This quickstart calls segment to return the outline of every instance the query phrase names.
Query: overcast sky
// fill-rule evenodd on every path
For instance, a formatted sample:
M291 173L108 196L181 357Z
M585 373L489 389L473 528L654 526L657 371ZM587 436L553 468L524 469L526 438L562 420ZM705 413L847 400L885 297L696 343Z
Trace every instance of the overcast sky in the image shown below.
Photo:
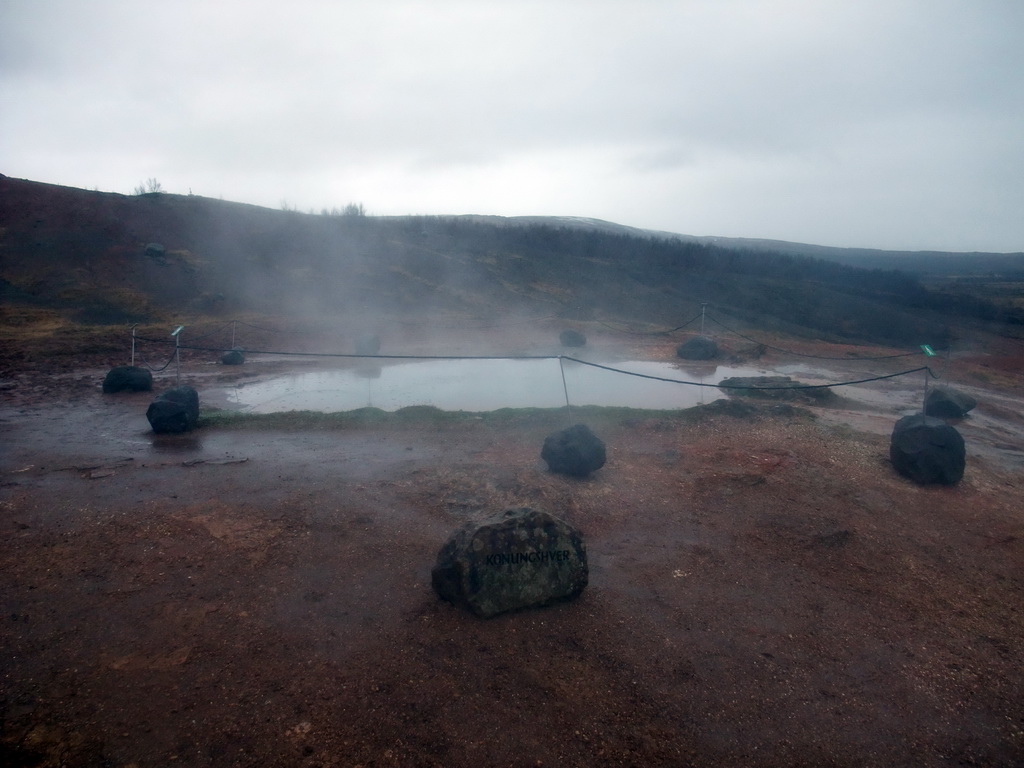
M571 215L687 234L770 238L839 246L909 249L1024 251L1024 0L367 0L310 2L247 0L0 0L0 174L65 185L127 193L149 178L157 178L165 190L309 211L361 202L369 214Z

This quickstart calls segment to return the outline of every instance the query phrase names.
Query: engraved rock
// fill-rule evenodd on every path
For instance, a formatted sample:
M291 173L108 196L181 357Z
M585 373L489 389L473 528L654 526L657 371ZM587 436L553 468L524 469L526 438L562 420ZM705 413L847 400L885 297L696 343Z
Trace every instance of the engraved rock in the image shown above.
M505 612L545 605L578 597L588 583L587 551L581 533L573 526L545 512L526 508L514 508L494 515L481 521L468 523L456 531L440 550L432 574L433 587L440 597L486 618Z
M224 352L221 358L221 363L224 365L243 365L245 361L245 348L237 346L229 350Z

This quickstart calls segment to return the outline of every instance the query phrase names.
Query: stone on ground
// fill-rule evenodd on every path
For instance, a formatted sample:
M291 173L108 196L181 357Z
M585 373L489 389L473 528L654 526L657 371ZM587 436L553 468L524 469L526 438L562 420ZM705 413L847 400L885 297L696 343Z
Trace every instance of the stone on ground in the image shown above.
M942 420L921 413L901 418L895 425L891 436L890 459L895 469L901 474L922 485L936 484L953 485L961 481L965 468L965 444L960 432Z
M545 512L526 508L515 508L499 513L481 521L468 523L456 531L440 550L432 574L433 587L440 597L486 618L510 611L542 606L577 597L587 585L589 576L586 546L581 534L574 526Z
M684 359L697 360L710 360L719 356L719 349L717 343L711 338L704 336L698 336L688 340L677 348L677 356Z
M606 445L585 425L578 424L552 434L545 438L540 457L547 463L550 470L557 473L583 477L600 468L606 463Z
M941 418L962 418L977 405L976 399L971 396L948 387L935 387L930 390L925 399L925 413L930 416Z
M103 393L116 393L126 391L151 391L153 379L151 372L147 369L135 366L118 366L111 369L105 377L102 387Z
M199 398L198 393L193 387L181 386L163 392L150 404L146 415L154 432L159 434L168 433L182 433L192 430L198 425L199 411Z

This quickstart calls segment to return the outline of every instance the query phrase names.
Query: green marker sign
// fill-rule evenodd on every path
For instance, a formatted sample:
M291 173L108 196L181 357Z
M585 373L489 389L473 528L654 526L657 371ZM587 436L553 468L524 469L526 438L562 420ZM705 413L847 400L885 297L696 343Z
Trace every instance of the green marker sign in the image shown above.
M932 348L928 344L920 345L921 350L929 357L933 357L937 355Z

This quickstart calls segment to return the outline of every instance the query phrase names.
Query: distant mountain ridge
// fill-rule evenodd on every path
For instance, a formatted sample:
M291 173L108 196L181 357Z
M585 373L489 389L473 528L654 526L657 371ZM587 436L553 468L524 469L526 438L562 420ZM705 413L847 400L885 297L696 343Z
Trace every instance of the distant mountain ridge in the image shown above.
M1001 253L997 252L911 251L828 246L760 238L742 238L718 236L697 236L658 230L643 229L594 218L566 216L524 216L506 217L491 215L465 215L454 217L507 226L519 226L544 224L617 234L675 239L743 251L768 252L821 259L866 269L900 270L921 276L930 275L979 275L995 273L1003 275L1024 274L1024 252Z

